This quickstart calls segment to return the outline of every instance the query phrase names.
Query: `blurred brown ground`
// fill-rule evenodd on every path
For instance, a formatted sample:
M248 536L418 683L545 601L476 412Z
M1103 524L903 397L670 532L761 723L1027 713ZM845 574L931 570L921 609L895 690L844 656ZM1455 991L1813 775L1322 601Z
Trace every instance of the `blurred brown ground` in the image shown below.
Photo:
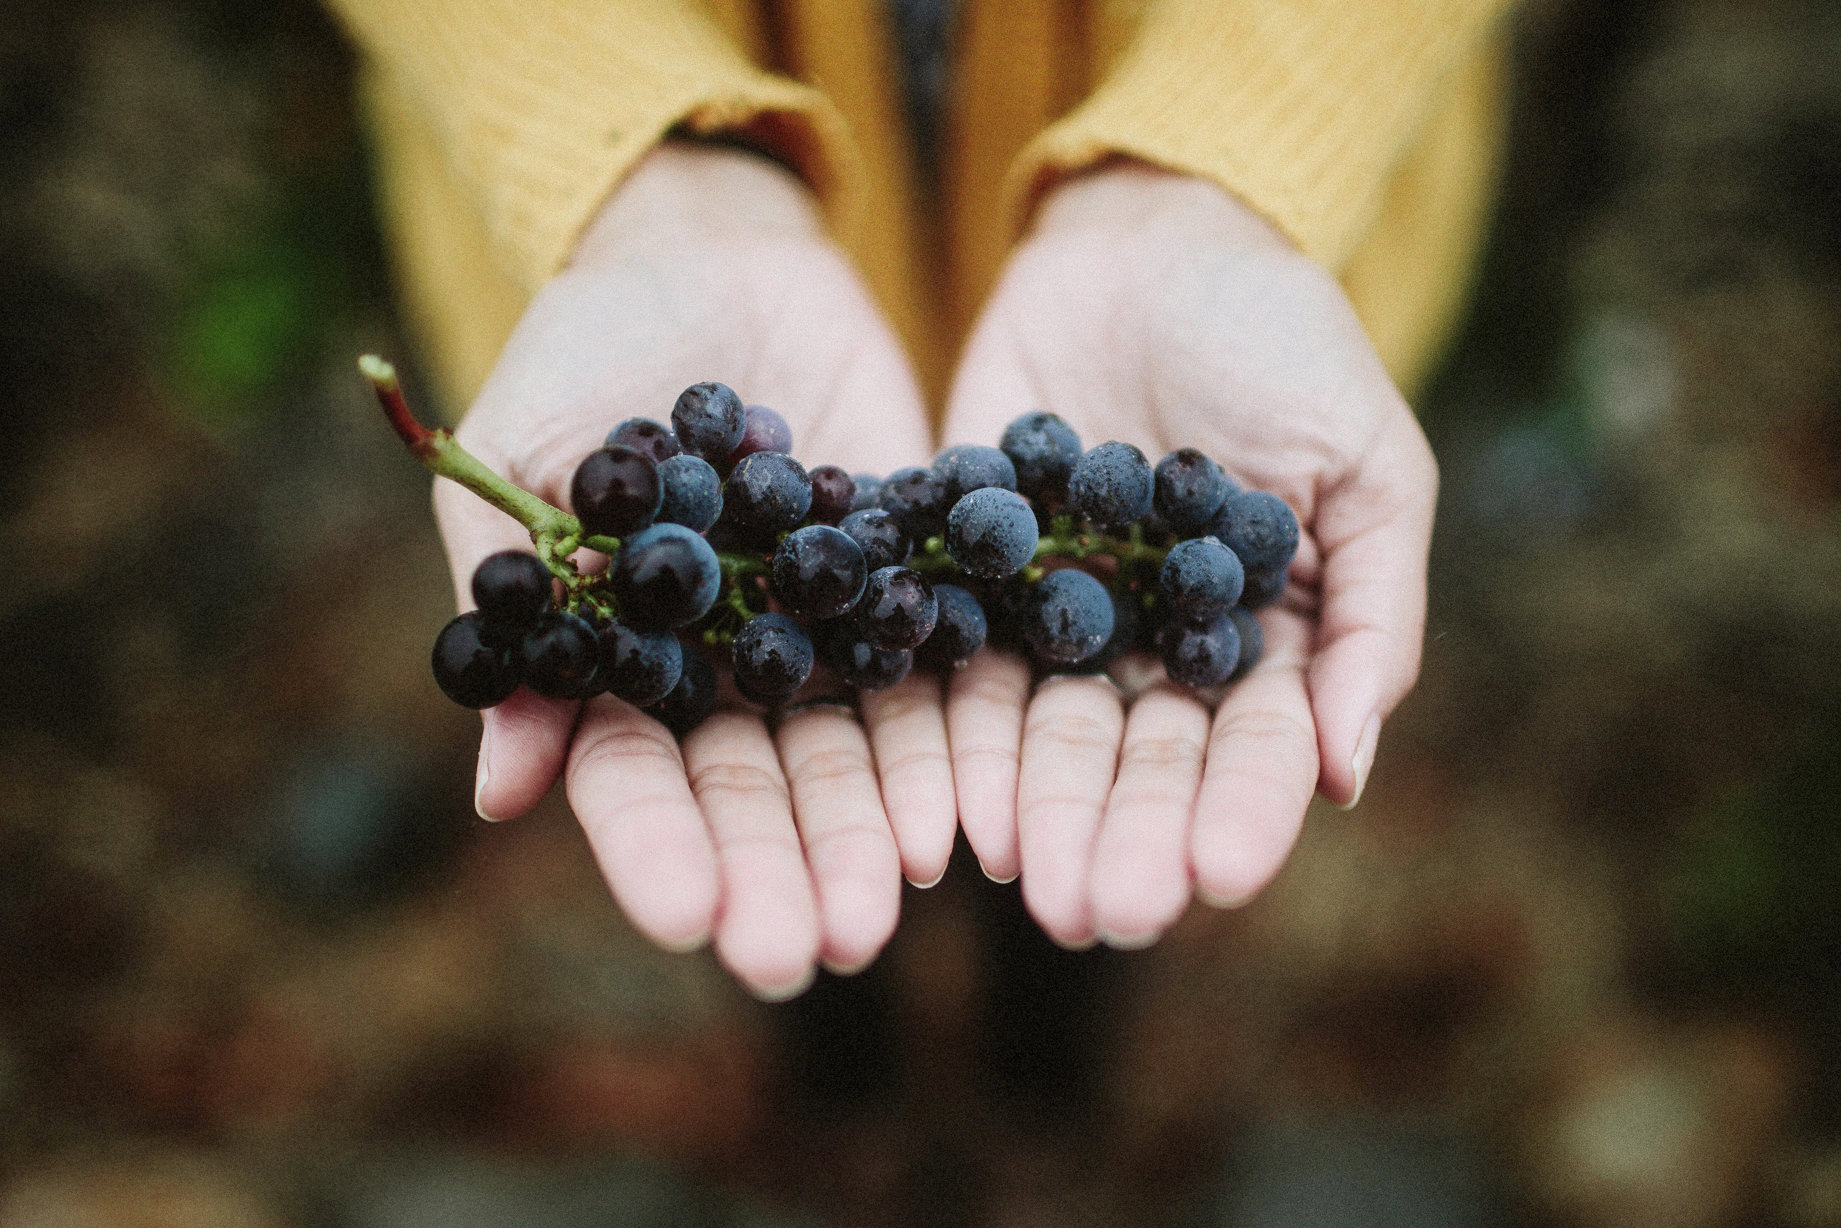
M350 366L363 348L403 354L372 219L346 50L310 3L14 1L0 30L0 1223L164 1227L168 1225L1207 1224L1377 1223L1676 1226L1841 1224L1841 70L1841 8L1789 0L1536 4L1524 15L1512 150L1495 237L1466 331L1421 412L1446 470L1424 682L1395 722L1360 811L1315 813L1277 885L1239 913L1192 912L1158 948L1132 955L1055 953L968 861L908 900L896 942L870 972L775 1009L749 1002L708 958L657 954L623 925L561 805L500 828L477 823L468 806L476 722L434 691L425 654L449 602L422 476L387 437Z

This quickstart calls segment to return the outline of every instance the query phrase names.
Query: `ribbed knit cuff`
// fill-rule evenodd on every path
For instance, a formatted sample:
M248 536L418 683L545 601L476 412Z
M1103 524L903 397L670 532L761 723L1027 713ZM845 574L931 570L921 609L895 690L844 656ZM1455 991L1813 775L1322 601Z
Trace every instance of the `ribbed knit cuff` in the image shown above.
M517 282L533 290L564 264L585 224L632 166L673 129L698 133L735 132L796 169L815 190L837 228L848 231L856 215L854 154L840 114L819 92L754 68L684 0L627 0L612 4L573 4L560 0L332 0L360 42L422 114L458 188L476 205L498 261Z
M1110 77L1088 101L1037 137L1012 166L1005 190L1010 217L1020 225L1041 194L1058 178L1120 153L1216 181L1276 223L1305 253L1333 270L1341 268L1379 211L1389 177L1434 109L1443 81L1489 32L1508 0L1160 0L1146 16L1136 41Z

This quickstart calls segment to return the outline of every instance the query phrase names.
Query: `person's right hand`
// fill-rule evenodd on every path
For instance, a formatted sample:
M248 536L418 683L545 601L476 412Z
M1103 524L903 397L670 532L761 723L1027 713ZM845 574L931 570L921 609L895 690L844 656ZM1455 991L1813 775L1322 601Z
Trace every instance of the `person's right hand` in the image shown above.
M691 949L713 935L718 958L761 997L789 997L809 983L815 961L846 972L870 961L896 924L901 876L929 883L945 869L956 819L940 704L903 702L899 687L867 705L869 734L846 707L796 708L773 728L744 706L721 709L679 745L664 727L634 707L604 694L582 705L520 692L485 714L475 799L481 816L504 820L531 809L560 774L612 892L637 928L664 947ZM565 507L573 468L620 420L637 415L665 421L679 392L694 382L718 380L787 417L802 461L881 473L925 459L932 449L923 402L899 347L843 255L827 238L807 189L769 161L739 151L666 144L633 171L584 234L570 266L538 292L456 435L465 448L515 483ZM434 501L462 608L477 561L498 550L532 548L520 525L453 483L438 482Z

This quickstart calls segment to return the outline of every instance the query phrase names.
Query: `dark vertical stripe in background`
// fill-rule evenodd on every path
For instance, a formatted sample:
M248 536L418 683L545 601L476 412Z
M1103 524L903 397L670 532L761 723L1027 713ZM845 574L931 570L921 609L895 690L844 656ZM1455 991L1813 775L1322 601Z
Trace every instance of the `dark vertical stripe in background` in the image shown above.
M903 80L903 90L922 189L927 195L936 195L939 187L939 154L950 71L948 55L959 0L889 0Z

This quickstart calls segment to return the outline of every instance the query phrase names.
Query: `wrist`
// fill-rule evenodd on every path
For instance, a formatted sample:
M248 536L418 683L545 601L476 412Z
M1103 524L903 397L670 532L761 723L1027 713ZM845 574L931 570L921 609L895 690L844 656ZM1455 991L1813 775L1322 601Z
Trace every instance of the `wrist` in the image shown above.
M1211 181L1130 158L1115 158L1061 181L1043 197L1031 234L1031 238L1098 231L1163 237L1174 231L1189 237L1205 237L1239 250L1297 254L1298 248L1280 229L1239 197Z
M583 231L569 263L575 266L614 260L638 244L650 249L688 245L711 246L754 238L824 241L823 219L810 188L776 160L733 144L673 139L660 144L637 163Z

